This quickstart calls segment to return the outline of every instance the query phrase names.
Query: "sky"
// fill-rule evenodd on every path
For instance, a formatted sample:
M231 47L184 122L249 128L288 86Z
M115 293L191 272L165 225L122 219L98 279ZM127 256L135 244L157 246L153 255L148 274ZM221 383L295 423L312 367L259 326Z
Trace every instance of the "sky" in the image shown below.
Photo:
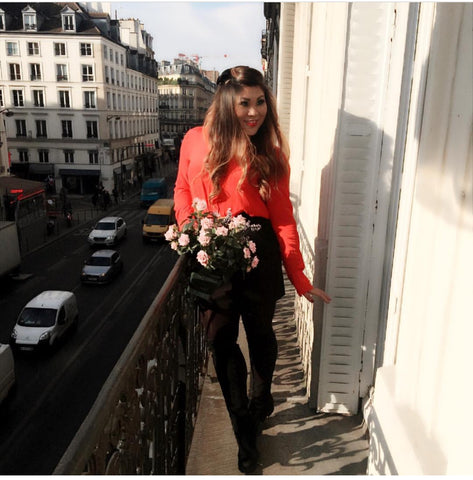
M111 18L115 18L115 10L118 18L138 18L144 25L144 29L153 36L153 45L156 61L167 60L172 61L180 53L188 56L197 55L201 58L201 68L210 70L214 69L220 72L227 68L237 65L247 65L262 70L261 61L261 35L266 25L263 9L263 2L186 2L182 1L168 2L154 0L142 2L134 1L111 2Z

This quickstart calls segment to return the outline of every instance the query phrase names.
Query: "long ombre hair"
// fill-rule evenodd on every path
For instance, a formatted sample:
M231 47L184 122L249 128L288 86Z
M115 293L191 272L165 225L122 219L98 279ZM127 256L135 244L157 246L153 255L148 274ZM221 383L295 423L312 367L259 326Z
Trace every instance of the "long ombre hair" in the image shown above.
M204 123L205 130L209 140L210 150L204 165L210 176L213 188L209 198L217 198L221 191L221 182L226 173L231 159L238 161L242 168L242 175L238 184L238 189L246 178L257 187L262 198L266 201L271 196L271 188L276 186L278 180L288 173L289 148L280 128L276 108L276 103L274 97L264 81L263 75L257 70L246 66L238 66L224 71L217 80L217 89L212 103L207 112ZM251 137L243 130L235 113L235 103L238 95L244 87L256 87L261 88L264 93L267 109L265 120L255 135Z

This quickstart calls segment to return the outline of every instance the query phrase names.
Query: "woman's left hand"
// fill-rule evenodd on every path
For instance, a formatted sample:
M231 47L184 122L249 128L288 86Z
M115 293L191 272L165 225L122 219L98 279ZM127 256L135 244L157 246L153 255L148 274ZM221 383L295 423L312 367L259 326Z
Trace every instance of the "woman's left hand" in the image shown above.
M320 289L314 287L309 291L305 293L304 292L304 297L312 303L314 302L314 297L318 297L327 304L331 302L331 298L328 296L326 292Z

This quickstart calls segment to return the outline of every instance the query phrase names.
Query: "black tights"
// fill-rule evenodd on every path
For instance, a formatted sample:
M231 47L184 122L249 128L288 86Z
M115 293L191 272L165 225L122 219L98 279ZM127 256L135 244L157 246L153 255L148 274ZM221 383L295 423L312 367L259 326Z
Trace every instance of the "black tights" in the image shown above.
M242 319L246 334L249 350L252 378L250 397L254 399L270 397L272 379L277 356L277 341L272 326L272 321L276 302L262 302L251 308L239 308L229 312L206 312L208 319L207 336L212 353L216 372L230 416L242 416L248 414L248 405L247 380L248 372L245 360L237 341L238 337L240 314Z

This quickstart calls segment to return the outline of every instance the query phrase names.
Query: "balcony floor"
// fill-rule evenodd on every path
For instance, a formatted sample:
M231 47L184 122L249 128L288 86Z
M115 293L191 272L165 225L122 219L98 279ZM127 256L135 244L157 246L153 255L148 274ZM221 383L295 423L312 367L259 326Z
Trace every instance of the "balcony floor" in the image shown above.
M291 284L286 280L286 295L278 303L274 321L274 327L278 339L279 351L273 382L274 412L266 421L262 434L257 440L260 453L260 465L253 475L366 475L368 447L366 431L361 414L353 417L314 412L308 405L293 316L294 308L294 290ZM204 385L192 443L186 469L186 475L242 475L237 468L237 445L211 360ZM248 363L248 353L243 334L239 341Z

